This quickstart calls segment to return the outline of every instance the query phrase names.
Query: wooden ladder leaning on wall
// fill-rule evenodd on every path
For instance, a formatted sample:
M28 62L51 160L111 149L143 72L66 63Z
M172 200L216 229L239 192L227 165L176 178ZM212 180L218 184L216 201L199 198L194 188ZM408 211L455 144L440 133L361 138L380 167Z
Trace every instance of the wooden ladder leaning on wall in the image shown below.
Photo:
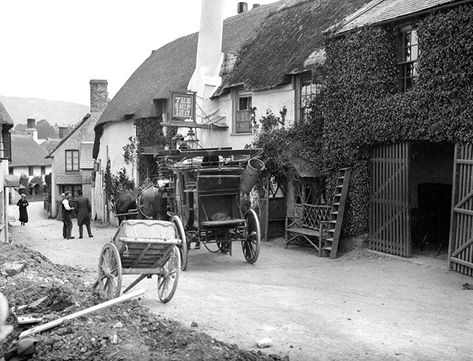
M341 233L342 224L348 190L351 173L351 168L342 168L338 170L338 175L334 192L334 196L332 205L329 216L327 234L323 240L324 244L322 248L322 256L328 256L331 258L336 258L338 249L338 245Z

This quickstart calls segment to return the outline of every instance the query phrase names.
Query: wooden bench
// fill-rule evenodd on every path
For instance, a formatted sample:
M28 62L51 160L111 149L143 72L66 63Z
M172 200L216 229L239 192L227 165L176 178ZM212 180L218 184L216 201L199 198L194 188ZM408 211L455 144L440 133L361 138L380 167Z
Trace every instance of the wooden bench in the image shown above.
M318 251L320 256L322 253L323 239L326 235L326 231L330 212L330 206L305 204L294 204L294 213L292 217L286 217L285 226L285 247L286 247L293 242L301 238L308 242Z

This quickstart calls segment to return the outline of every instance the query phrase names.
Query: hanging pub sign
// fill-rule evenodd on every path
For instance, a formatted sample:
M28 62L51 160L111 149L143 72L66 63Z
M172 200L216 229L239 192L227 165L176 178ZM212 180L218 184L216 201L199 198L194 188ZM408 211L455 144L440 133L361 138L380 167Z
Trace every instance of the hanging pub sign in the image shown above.
M196 119L195 115L196 103L196 96L194 92L172 92L172 101L171 120L181 120L179 121L188 120L192 120L194 123Z

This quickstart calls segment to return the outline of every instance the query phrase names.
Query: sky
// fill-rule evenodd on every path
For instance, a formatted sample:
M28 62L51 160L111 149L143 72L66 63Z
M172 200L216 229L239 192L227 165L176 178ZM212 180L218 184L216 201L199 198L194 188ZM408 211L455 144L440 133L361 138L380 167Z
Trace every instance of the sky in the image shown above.
M111 99L136 69L154 50L179 37L198 31L200 23L201 1L196 0L1 0L0 5L1 20L0 25L1 42L0 63L0 95L67 101L89 105L89 79L107 79L109 96ZM224 18L236 15L238 0L220 0L225 2ZM248 1L248 8L251 9L253 3L266 4L276 0L261 0L252 2Z

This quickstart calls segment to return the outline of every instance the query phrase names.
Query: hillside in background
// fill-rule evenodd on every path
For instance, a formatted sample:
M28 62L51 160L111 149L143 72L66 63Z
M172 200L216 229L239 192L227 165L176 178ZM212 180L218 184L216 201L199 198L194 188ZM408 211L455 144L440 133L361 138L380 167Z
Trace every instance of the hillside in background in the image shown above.
M26 124L27 118L35 118L37 122L40 120L45 119L52 125L59 124L57 125L64 126L73 125L79 122L89 111L89 106L70 102L49 100L42 99L14 97L4 96L0 95L0 101L7 110L15 124L23 123Z

